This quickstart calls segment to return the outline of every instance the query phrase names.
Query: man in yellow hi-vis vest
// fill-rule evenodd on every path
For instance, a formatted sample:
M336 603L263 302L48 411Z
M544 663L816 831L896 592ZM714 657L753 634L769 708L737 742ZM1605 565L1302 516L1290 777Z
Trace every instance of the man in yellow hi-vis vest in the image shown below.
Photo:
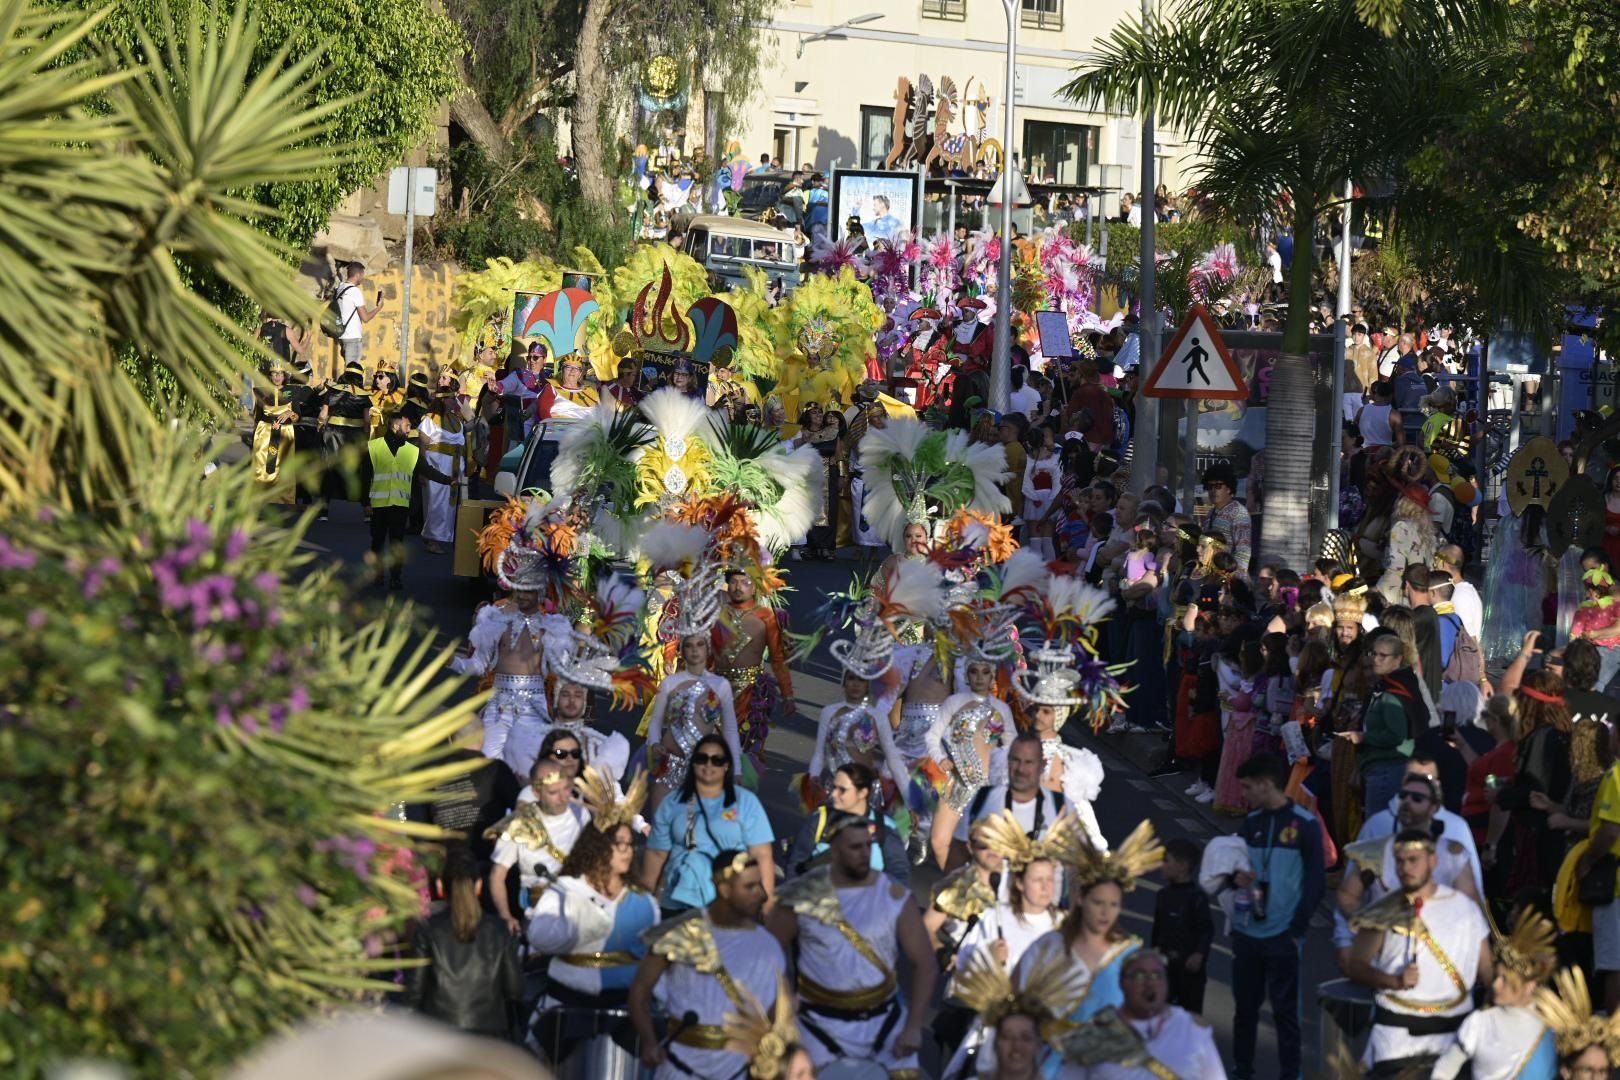
M403 588L404 543L414 482L419 476L448 486L453 479L427 463L419 447L409 441L410 418L400 411L391 411L385 417L384 436L369 441L367 458L362 462L362 481L370 496L371 516L371 548L376 567L374 585L383 588L385 569L389 571L389 585L393 588Z

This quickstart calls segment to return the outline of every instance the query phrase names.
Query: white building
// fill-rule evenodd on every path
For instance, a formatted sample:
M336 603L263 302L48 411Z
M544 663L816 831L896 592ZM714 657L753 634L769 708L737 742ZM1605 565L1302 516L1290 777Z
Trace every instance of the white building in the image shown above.
M962 133L969 101L990 99L983 113L987 136L1002 139L1005 72L1006 18L1001 0L783 0L765 33L772 38L761 71L761 88L745 106L734 134L753 163L768 152L787 168L881 168L892 146L897 79L929 76L937 88L947 77L955 83L959 110L948 131ZM1124 19L1139 19L1138 0L1015 0L1021 9L1018 36L1013 154L1030 180L1131 191L1139 190L1140 125L1134 118L1084 111L1060 93L1093 43ZM1161 131L1155 141L1158 181L1174 191L1184 189L1187 147L1178 137ZM1116 194L1108 196L1107 211L1117 213ZM882 17L848 26L848 21L875 14Z

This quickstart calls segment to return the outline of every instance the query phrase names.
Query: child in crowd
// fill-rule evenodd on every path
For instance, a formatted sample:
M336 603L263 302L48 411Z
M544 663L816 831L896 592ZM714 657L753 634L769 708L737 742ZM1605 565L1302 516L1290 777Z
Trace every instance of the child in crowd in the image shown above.
M1196 880L1202 857L1201 847L1188 837L1177 837L1167 841L1162 872L1165 883L1156 898L1151 945L1165 956L1169 1001L1193 1013L1201 1013L1205 994L1208 960L1214 930L1208 897Z

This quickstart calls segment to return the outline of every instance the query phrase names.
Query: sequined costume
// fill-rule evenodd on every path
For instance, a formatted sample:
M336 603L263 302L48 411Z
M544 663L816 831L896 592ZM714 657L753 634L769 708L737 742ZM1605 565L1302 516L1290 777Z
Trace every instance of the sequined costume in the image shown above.
M469 635L470 655L457 655L451 662L450 668L459 674L483 677L493 671L503 651L517 647L525 637L537 662L535 674L496 674L493 694L482 714L484 730L482 752L487 757L501 759L509 735L515 725L544 725L549 723L545 679L538 671L538 660L543 654L547 626L566 628L566 620L539 610L524 614L511 600L480 607Z
M695 674L680 670L667 676L660 686L653 704L647 735L648 747L657 745L667 736L674 744L674 752L664 754L653 771L653 782L669 790L677 790L685 780L690 752L704 735L718 731L724 737L733 759L734 775L741 776L743 759L730 683L711 673Z
M967 692L953 695L942 704L938 722L929 730L927 738L929 756L945 771L949 784L943 799L960 815L980 787L1003 783L1005 778L1005 754L1000 750L1015 728L1010 708L996 697Z
M730 682L742 749L754 762L756 768L762 768L763 751L773 723L781 716L793 699L793 688L787 664L787 653L775 611L767 605L756 603L745 605L728 605L721 615L716 629L719 645L716 673ZM736 666L736 660L755 640L741 625L748 615L756 616L763 625L770 670L762 665Z
M840 767L853 761L868 765L898 785L906 773L906 766L893 739L887 717L886 702L874 703L864 700L857 704L838 702L824 708L818 721L816 743L808 768L808 776L824 789L830 786L833 775Z

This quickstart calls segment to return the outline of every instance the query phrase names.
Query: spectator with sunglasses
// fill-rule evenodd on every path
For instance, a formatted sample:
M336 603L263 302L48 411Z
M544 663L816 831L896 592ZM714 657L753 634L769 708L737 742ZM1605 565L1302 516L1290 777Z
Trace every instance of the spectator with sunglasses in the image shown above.
M723 850L745 850L759 862L768 897L775 892L774 836L762 804L752 792L735 786L731 751L723 737L709 733L693 746L685 779L677 795L663 800L655 814L642 866L641 885L659 897L665 917L712 902L715 895L712 879L712 859Z

